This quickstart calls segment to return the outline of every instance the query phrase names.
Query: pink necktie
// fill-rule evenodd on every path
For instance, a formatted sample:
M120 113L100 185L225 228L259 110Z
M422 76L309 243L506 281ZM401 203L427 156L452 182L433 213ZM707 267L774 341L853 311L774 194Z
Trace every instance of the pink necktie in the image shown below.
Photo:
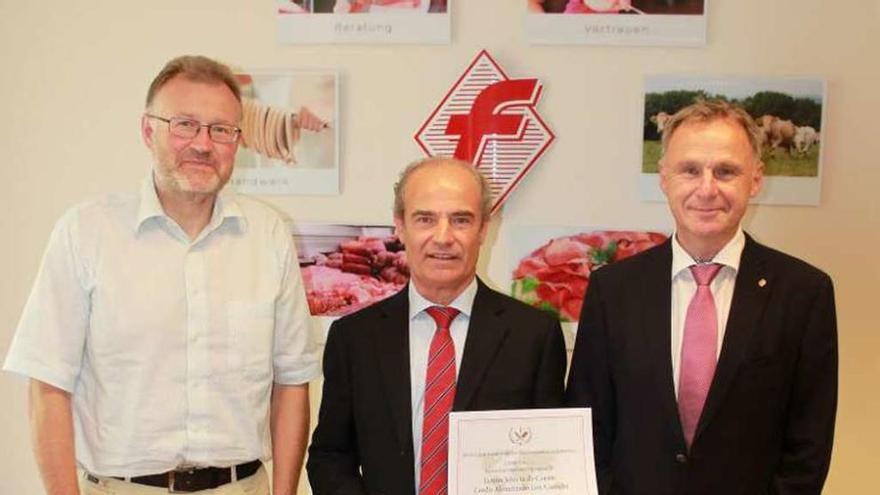
M432 495L445 494L447 489L448 433L449 413L454 402L456 379L455 350L449 330L450 324L459 313L457 309L448 307L434 306L425 310L436 322L436 329L430 345L426 376L424 402L424 411L421 448L420 495Z
M711 263L690 266L691 271L697 283L697 289L688 307L685 320L681 353L678 398L679 414L688 449L691 446L699 419L714 375L717 357L717 314L713 296L709 286L723 265Z

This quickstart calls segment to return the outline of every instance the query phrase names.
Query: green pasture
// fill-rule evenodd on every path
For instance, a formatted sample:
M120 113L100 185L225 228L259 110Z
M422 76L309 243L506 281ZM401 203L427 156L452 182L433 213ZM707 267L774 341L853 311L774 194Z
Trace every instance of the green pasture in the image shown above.
M785 151L777 150L772 154L764 154L765 176L813 177L818 176L818 162L819 146L812 146L805 156L796 155L792 157ZM645 140L643 146L643 156L642 173L657 173L657 165L661 152L661 146L659 141Z

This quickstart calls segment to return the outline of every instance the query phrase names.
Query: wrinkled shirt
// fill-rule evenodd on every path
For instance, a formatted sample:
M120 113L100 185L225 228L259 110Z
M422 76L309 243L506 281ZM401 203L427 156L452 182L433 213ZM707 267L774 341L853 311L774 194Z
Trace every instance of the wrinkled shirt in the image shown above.
M143 182L140 194L113 195L79 205L66 213L55 226L3 368L71 392L77 461L87 471L104 476L133 476L163 472L185 465L226 466L259 458L270 459L269 406L272 384L304 384L319 374L318 353L308 332L308 310L291 235L282 219L268 207L251 199L224 192L216 198L210 222L194 241L162 211L151 176Z

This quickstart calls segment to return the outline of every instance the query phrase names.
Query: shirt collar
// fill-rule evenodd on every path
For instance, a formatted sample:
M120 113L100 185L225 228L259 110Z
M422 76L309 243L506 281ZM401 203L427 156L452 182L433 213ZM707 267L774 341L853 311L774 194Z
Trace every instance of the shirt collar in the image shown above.
M745 234L740 226L731 240L715 255L711 261L731 268L736 272L739 268L741 255L745 245ZM684 270L688 270L690 266L698 263L681 245L677 239L677 232L673 234L671 242L672 246L672 278L674 278Z
M470 318L478 284L475 276L472 281L448 306L456 309L461 313ZM414 283L410 282L408 287L409 307L409 319L413 319L428 308L437 304L430 301L420 294L416 288Z
M140 198L137 216L134 227L136 232L139 232L145 222L150 219L164 217L168 218L159 200L156 190L152 171L142 181L140 191ZM246 219L237 200L237 195L230 188L224 187L216 197L211 220L204 231L208 232L218 227L226 218L237 220L242 227L246 227Z

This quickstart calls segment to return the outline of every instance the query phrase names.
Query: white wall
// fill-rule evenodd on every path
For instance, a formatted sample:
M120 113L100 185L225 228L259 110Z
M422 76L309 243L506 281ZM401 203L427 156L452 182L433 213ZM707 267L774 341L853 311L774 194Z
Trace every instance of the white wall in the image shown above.
M479 50L486 47L511 76L540 76L546 86L539 109L559 138L511 198L494 227L495 251L484 250L482 268L496 284L505 280L503 230L515 224L579 225L630 228L671 228L665 205L640 203L637 192L643 75L661 73L788 76L807 75L827 78L829 96L823 138L825 172L821 207L757 207L747 218L746 228L762 241L799 256L829 272L836 283L840 340L840 397L836 443L827 494L861 493L875 481L879 439L880 334L872 308L880 278L876 249L880 242L877 187L880 182L878 129L880 74L880 1L827 2L822 0L712 0L710 5L708 46L701 48L530 47L522 40L523 2L518 0L456 0L451 46L277 46L272 1L215 0L126 2L115 0L29 2L2 0L0 7L1 94L0 147L6 158L2 164L0 228L5 238L0 247L0 354L4 356L52 225L66 207L90 195L134 187L149 167L148 155L139 141L138 121L147 84L167 59L182 53L202 53L244 68L337 68L341 71L343 195L336 197L286 197L269 199L299 221L390 223L391 185L399 169L421 153L411 136ZM42 493L27 435L25 381L5 374L0 377L0 394L8 400L0 412L0 494Z

